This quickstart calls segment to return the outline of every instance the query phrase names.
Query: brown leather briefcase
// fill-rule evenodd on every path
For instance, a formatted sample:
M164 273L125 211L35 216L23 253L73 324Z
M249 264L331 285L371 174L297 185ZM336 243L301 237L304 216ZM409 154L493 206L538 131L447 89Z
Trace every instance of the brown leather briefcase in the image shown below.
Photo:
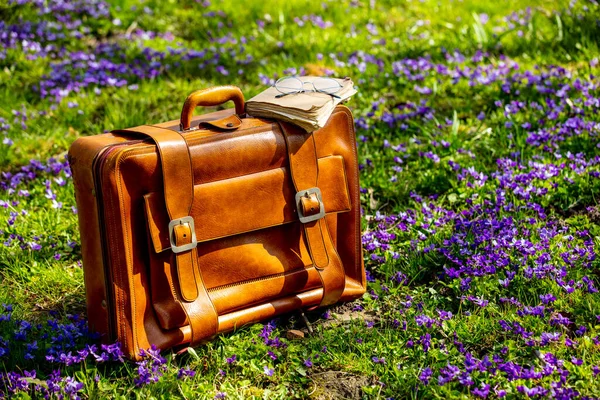
M155 345L162 349L205 341L218 333L298 309L310 309L360 297L365 291L365 275L361 249L359 186L354 127L351 113L346 107L338 106L324 128L309 134L293 125L244 115L244 96L236 86L223 86L195 92L185 101L180 121L141 126L75 140L69 152L79 214L89 324L91 329L100 333L106 342L118 340L130 358L139 358L139 350ZM195 106L219 105L233 99L236 108L191 118Z

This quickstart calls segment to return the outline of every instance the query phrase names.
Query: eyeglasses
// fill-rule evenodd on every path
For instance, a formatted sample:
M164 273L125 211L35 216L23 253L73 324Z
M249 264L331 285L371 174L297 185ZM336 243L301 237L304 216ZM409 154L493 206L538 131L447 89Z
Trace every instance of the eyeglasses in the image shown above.
M342 89L342 85L336 79L320 77L315 79L312 82L308 81L303 81L296 77L283 77L276 81L274 86L281 94L276 95L275 98L280 98L292 94L297 94L311 91L315 92L324 93L339 99L340 97L335 94ZM308 83L312 85L312 89L305 89L304 85Z

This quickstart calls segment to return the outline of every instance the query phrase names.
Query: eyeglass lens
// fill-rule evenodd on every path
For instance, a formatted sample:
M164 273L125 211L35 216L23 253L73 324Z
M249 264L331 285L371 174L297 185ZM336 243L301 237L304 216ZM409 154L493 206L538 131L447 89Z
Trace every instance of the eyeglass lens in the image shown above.
M301 92L304 90L304 83L299 78L293 77L285 77L277 81L275 85L276 89L282 93L289 94ZM318 78L311 82L315 91L330 94L338 92L343 86L336 80L328 78Z

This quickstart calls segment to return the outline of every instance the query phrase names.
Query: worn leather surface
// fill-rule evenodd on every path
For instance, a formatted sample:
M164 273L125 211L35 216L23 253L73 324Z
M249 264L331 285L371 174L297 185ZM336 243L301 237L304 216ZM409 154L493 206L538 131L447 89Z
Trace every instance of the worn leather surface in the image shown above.
M179 224L175 225L171 236L176 247L185 246L191 242L193 230L190 222L182 219L189 218L194 198L194 184L192 163L187 142L183 136L176 132L167 129L147 125L125 130L112 131L117 134L139 134L152 138L159 154L159 160L162 170L163 196L165 200L165 205L170 221L180 220ZM206 290L202 275L202 271L199 267L197 250L195 247L188 250L173 252L170 265L175 265L179 287L174 290L175 298L179 294L180 299L174 298L175 302L179 301L186 315L191 331L191 344L195 344L202 340L215 335L218 330L218 315Z
M239 128L242 124L242 120L236 115L231 115L224 118L210 121L206 121L201 124L206 125L209 129L214 128L224 130L235 130Z
M331 238L326 220L322 218L302 224L304 235L314 267L319 271L323 286L323 295L320 304L322 306L333 304L338 301L343 292L345 284L345 274L344 267ZM318 187L320 167L319 160L313 133L307 133L300 128L289 123L279 122L281 128L286 140L290 172L296 192ZM301 196L301 202L297 206L306 211L304 215L310 215L320 208L320 202L316 196L307 193L309 196Z
M201 121L226 118L232 109L193 118L189 126L199 128L182 134L183 142L169 133L180 135L179 120L156 124L158 134L169 138L162 144L135 128L110 134L79 138L70 151L82 237L82 248L90 327L101 333L106 341L119 340L130 357L137 358L140 350L156 343L161 349L208 340L216 332L223 332L300 308L309 308L357 298L366 290L360 238L359 191L356 152L352 116L347 108L338 106L326 126L307 137L301 132L284 130L274 121L242 117L239 128L229 131L209 127ZM178 257L171 251L167 228L169 221L181 216L193 216L198 244L192 251L183 253L193 270L181 275ZM310 185L320 187L326 215L311 225L298 222L295 192ZM191 241L189 227L181 226L174 231L178 244ZM309 198L301 204L306 214L318 204L314 198ZM175 158L184 158L187 150L188 164Z
M293 222L298 220L294 207L294 199L295 193L287 166L233 178L200 184L194 187L194 197L203 199L192 208L190 216L203 223L195 225L197 241L202 242ZM320 177L318 184L321 188L326 213L348 212L351 208L343 159L339 156L330 156L319 159ZM152 244L156 252L161 252L170 248L168 225L170 219L166 211L164 197L160 191L144 195L144 203L148 217L148 228L151 235Z

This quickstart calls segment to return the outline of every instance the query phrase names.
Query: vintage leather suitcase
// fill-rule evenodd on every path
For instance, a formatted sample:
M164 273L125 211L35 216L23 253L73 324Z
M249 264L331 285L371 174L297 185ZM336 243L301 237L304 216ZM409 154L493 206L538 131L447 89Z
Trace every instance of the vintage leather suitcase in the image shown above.
M104 342L119 341L130 358L139 358L139 350L154 344L160 348L197 344L223 332L298 309L310 309L360 297L365 291L365 275L361 249L359 185L353 116L346 107L338 106L325 127L310 134L292 125L244 115L244 96L236 86L222 86L194 92L184 103L181 120L114 131L107 134L80 138L73 143L69 152L79 214L89 326L103 336ZM233 99L236 108L191 118L195 106L219 105Z

